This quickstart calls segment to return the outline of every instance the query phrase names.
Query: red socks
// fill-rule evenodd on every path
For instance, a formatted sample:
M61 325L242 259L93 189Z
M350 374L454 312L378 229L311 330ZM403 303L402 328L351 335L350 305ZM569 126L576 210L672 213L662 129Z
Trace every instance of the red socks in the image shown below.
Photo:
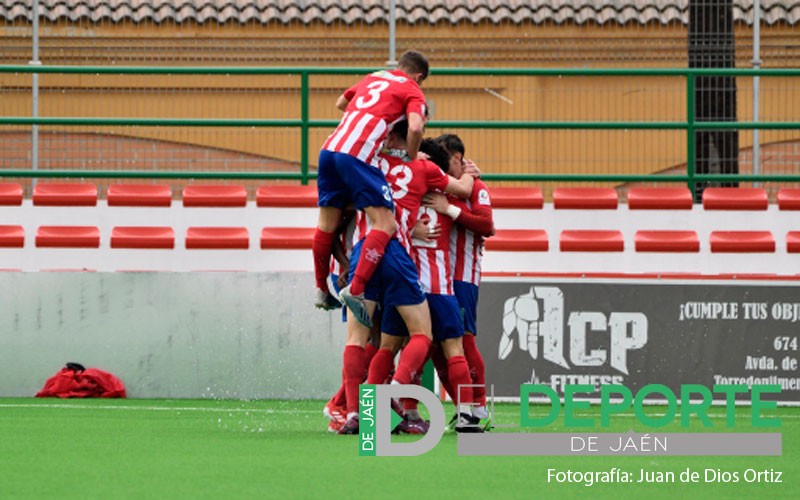
M328 289L326 280L330 272L330 261L332 253L332 244L334 236L334 232L325 232L317 228L314 235L312 243L312 247L316 285L320 290L327 291Z
M340 407L346 407L346 400L344 380L344 372L343 370L342 380L343 380L342 384L337 392L332 399L333 404ZM365 355L365 362L368 367L372 359L377 351L377 348L370 343L369 343L364 347Z
M418 372L421 373L425 363L431 343L431 340L421 333L411 334L408 344L403 349L401 353L395 375L393 380L401 384L410 384Z
M476 339L474 335L465 334L462 339L464 352L466 358L469 366L472 383L481 386L473 388L473 392L474 402L479 406L485 406L486 400L485 375L485 368L484 361L476 343Z
M373 358L370 364L367 379L367 384L382 384L385 382L394 366L394 355L390 349L379 349Z
M451 385L455 392L451 395L456 403L461 405L473 403L473 388L469 386L472 382L469 371L469 366L464 356L453 356L447 362L448 375Z
M455 399L454 392L449 379L447 360L440 346L436 345L431 351L431 359L433 363L440 381L441 385L454 401Z
M367 368L366 361L366 356L364 348L356 345L347 345L344 350L343 359L343 374L348 413L357 413L359 410L359 385L363 380L364 374Z
M358 295L363 293L367 283L380 263L391 237L388 233L375 229L371 229L367 235L362 246L358 263L355 270L353 279L351 284L350 291L353 295Z

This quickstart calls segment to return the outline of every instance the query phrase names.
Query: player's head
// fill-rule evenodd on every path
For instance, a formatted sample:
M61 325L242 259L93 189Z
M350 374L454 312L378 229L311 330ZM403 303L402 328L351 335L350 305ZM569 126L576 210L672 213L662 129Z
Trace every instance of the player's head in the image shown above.
M386 147L397 149L405 149L407 145L406 141L408 130L408 122L405 118L395 123L395 124L389 133L386 139Z
M421 53L410 49L402 54L398 62L398 69L404 72L419 84L427 78L429 71L429 64L427 58Z
M450 174L454 177L459 178L463 172L465 149L463 141L456 134L443 134L435 139L435 142L445 149L449 156L450 160Z
M422 141L419 148L420 152L426 153L431 161L440 167L443 172L448 173L450 165L450 158L446 150L438 144L432 139L427 138Z

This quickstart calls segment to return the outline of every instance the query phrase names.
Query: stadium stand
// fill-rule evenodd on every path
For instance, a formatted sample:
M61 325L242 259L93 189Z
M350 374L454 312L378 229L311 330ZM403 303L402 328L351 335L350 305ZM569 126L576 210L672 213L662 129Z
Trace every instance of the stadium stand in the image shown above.
M159 226L119 226L113 228L111 235L110 244L111 248L165 249L170 249L174 248L175 242L175 232L171 227Z
M261 186L257 189L256 196L256 203L258 207L317 207L317 188L313 185L302 186L284 185L276 185L274 186Z
M40 226L37 231L35 239L37 247L79 248L99 248L100 244L100 232L97 226Z
M777 201L780 210L800 210L800 188L781 188L777 194Z
M710 237L711 253L727 252L731 253L760 252L770 253L775 252L775 241L770 231L712 231Z
M261 231L260 246L263 249L311 249L314 232L314 228L304 228L288 227L284 228L266 227Z
M495 235L486 241L486 249L490 251L548 251L549 246L547 231L541 230L505 229L501 229L496 231Z
M183 206L188 207L243 207L247 205L247 192L245 187L240 185L219 185L212 184L208 185L192 185L186 186L183 190Z
M95 206L97 203L97 197L98 193L96 185L89 183L65 183L39 182L34 186L33 193L33 204L41 206Z
M186 234L185 244L187 249L249 249L249 234L246 227L188 227Z
M693 203L693 199L690 190L686 187L637 187L629 189L627 197L628 208L632 210L637 210L641 209L648 210L666 209L675 210L691 210Z
M624 249L624 242L622 233L617 230L563 230L560 235L560 250L563 252L622 252Z
M170 186L158 184L111 184L107 190L107 202L109 206L132 206L155 207L167 207L171 206L172 200L172 192Z
M664 230L641 230L636 232L634 238L636 252L699 252L700 246L699 239L696 231Z
M314 186L262 185L256 192L255 200L248 201L241 186L194 186L186 191L186 203L172 203L170 186L155 184L121 184L109 186L106 199L97 199L95 207L82 206L86 199L75 201L74 194L88 191L89 204L94 200L90 187L72 182L56 196L56 203L76 202L74 206L33 204L14 182L0 186L0 199L8 204L0 221L0 252L5 268L29 271L64 269L193 271L198 270L309 270L311 240L317 215ZM636 187L629 190L627 209L613 189L558 188L560 199L566 194L578 199L566 204L575 208L565 210L541 199L540 189L527 187L492 188L496 234L486 242L484 270L490 273L577 273L581 275L647 273L673 275L681 273L723 275L747 270L752 274L794 275L794 255L800 252L800 228L795 220L798 190L786 189L764 209L761 193L729 196L725 190L725 208L706 208L700 204L686 205L690 195L685 187ZM756 207L746 217L736 216L741 206ZM222 206L220 210L191 208L197 206ZM226 250L236 251L235 259ZM584 252L595 254L588 259Z
M24 245L24 228L19 225L0 225L0 247L17 247L22 248Z
M742 187L738 188L728 187L708 187L703 192L703 208L707 210L766 210L768 206L768 199L766 191L761 188L748 188Z
M618 206L618 197L617 192L613 188L591 187L561 187L555 189L553 193L553 204L556 209L616 209Z
M0 183L0 205L8 206L11 205L22 205L23 193L22 186L18 183Z

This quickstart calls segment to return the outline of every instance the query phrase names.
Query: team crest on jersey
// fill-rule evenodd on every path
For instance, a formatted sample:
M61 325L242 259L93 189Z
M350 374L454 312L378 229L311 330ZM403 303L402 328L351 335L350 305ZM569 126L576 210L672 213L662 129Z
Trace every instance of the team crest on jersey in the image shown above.
M478 200L479 204L484 205L490 205L490 199L489 194L487 190L484 189L479 191L478 196Z

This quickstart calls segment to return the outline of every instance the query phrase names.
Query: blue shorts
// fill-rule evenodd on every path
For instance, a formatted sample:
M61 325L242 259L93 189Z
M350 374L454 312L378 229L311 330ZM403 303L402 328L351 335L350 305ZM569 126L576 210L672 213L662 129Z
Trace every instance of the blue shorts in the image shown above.
M393 209L392 191L380 169L372 166L348 154L321 150L319 157L317 187L318 185L318 207L335 207L343 210L351 201L357 210L362 210L367 207L377 207L381 206Z
M454 283L454 292L462 312L462 318L465 331L477 335L477 310L479 287L471 283L457 280Z
M384 309L392 308L399 305L416 305L421 303L426 299L420 283L418 271L411 258L405 249L396 238L391 238L380 263L365 288L365 298L380 303ZM354 246L351 255L348 282L352 281L363 244L363 239Z
M461 314L455 295L426 294L431 315L433 339L440 342L447 339L463 337L464 332ZM394 336L408 336L408 330L399 312L394 308L385 310L382 322L382 332Z

